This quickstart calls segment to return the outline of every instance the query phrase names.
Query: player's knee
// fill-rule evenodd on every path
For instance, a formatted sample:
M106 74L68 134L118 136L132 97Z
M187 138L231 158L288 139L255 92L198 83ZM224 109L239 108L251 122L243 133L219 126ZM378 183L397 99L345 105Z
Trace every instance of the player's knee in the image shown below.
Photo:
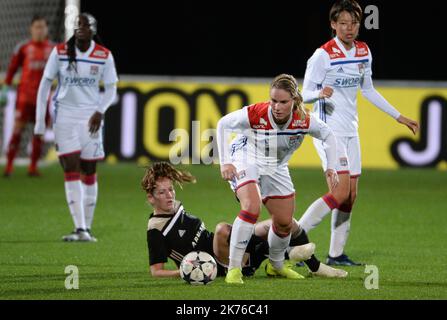
M258 216L260 215L261 209L261 202L260 200L251 199L241 202L241 209L248 212L253 215Z
M76 155L71 155L69 156L63 156L59 158L61 164L63 168L64 172L80 172L80 166L79 155L75 156Z
M350 194L349 189L343 188L338 188L332 192L333 197L334 197L339 204L346 203L344 202L350 201Z
M92 175L96 173L96 162L93 162L81 161L80 165L81 171L83 174L88 175Z
M292 228L293 224L291 219L279 219L277 222L276 220L274 224L275 226L275 230L281 234L287 235L288 234L292 231Z
M226 239L229 235L231 230L231 226L229 224L225 223L219 223L216 225L215 232L215 236L216 236L220 239Z

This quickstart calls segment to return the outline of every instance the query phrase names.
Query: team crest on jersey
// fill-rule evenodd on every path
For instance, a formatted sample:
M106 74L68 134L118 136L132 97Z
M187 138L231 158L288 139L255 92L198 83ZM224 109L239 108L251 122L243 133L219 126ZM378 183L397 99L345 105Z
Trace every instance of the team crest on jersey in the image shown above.
M340 160L340 164L343 168L344 167L348 166L348 159L345 157L343 157L338 160Z
M99 71L99 66L93 65L90 68L90 75L97 75Z
M301 136L292 136L290 137L289 138L289 148L296 148L299 144L301 140Z

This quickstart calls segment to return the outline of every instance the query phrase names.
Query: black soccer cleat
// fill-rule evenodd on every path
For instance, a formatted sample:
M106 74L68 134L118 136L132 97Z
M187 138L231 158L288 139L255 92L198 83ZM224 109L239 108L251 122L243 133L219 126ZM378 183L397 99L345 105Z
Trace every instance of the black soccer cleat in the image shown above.
M339 256L334 258L329 256L328 257L326 261L327 266L328 265L343 266L361 266L365 264L361 263L358 263L351 260L347 255L343 254Z

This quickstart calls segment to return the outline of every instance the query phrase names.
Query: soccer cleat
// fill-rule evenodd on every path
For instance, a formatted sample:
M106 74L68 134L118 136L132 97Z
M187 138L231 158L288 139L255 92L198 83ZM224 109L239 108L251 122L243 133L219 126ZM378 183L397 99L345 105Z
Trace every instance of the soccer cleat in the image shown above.
M265 271L268 276L272 276L273 277L277 276L284 277L288 279L304 279L304 276L291 269L292 264L288 263L285 262L282 268L280 269L275 269L272 265L270 261L268 261L265 267Z
M63 241L70 242L91 242L93 241L91 237L88 232L82 229L77 229L77 230L68 235L62 237Z
M4 178L8 178L11 177L12 173L13 170L11 169L5 168L4 173L3 171L3 176Z
M364 264L362 263L357 263L348 258L348 256L344 254L334 258L329 256L328 255L327 262L326 260L327 265L348 266L360 266Z
M14 168L12 164L11 163L7 163L7 165L6 165L3 173L3 177L8 178L12 175Z
M290 260L296 261L296 262L300 261L304 261L310 259L310 258L315 251L315 244L313 243L309 243L299 246L295 246L290 250L289 255Z
M229 269L225 278L225 282L231 284L242 284L244 283L242 279L242 273L240 268L233 268Z
M323 277L332 278L344 278L348 276L348 272L344 270L340 269L336 269L322 263L320 263L320 265L317 271L315 272L311 272L312 275Z
M87 233L90 235L92 243L93 242L97 242L97 238L93 236L90 229L87 229Z

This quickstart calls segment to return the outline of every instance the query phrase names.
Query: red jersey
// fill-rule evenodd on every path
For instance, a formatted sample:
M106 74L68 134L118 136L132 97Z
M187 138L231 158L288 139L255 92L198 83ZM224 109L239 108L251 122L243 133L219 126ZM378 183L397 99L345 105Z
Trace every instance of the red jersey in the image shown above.
M17 103L30 103L35 104L36 102L38 89L46 63L54 45L51 41L47 40L40 42L30 40L18 44L15 49L7 72L5 82L7 85L11 85L14 75L21 66L22 72L17 93Z

